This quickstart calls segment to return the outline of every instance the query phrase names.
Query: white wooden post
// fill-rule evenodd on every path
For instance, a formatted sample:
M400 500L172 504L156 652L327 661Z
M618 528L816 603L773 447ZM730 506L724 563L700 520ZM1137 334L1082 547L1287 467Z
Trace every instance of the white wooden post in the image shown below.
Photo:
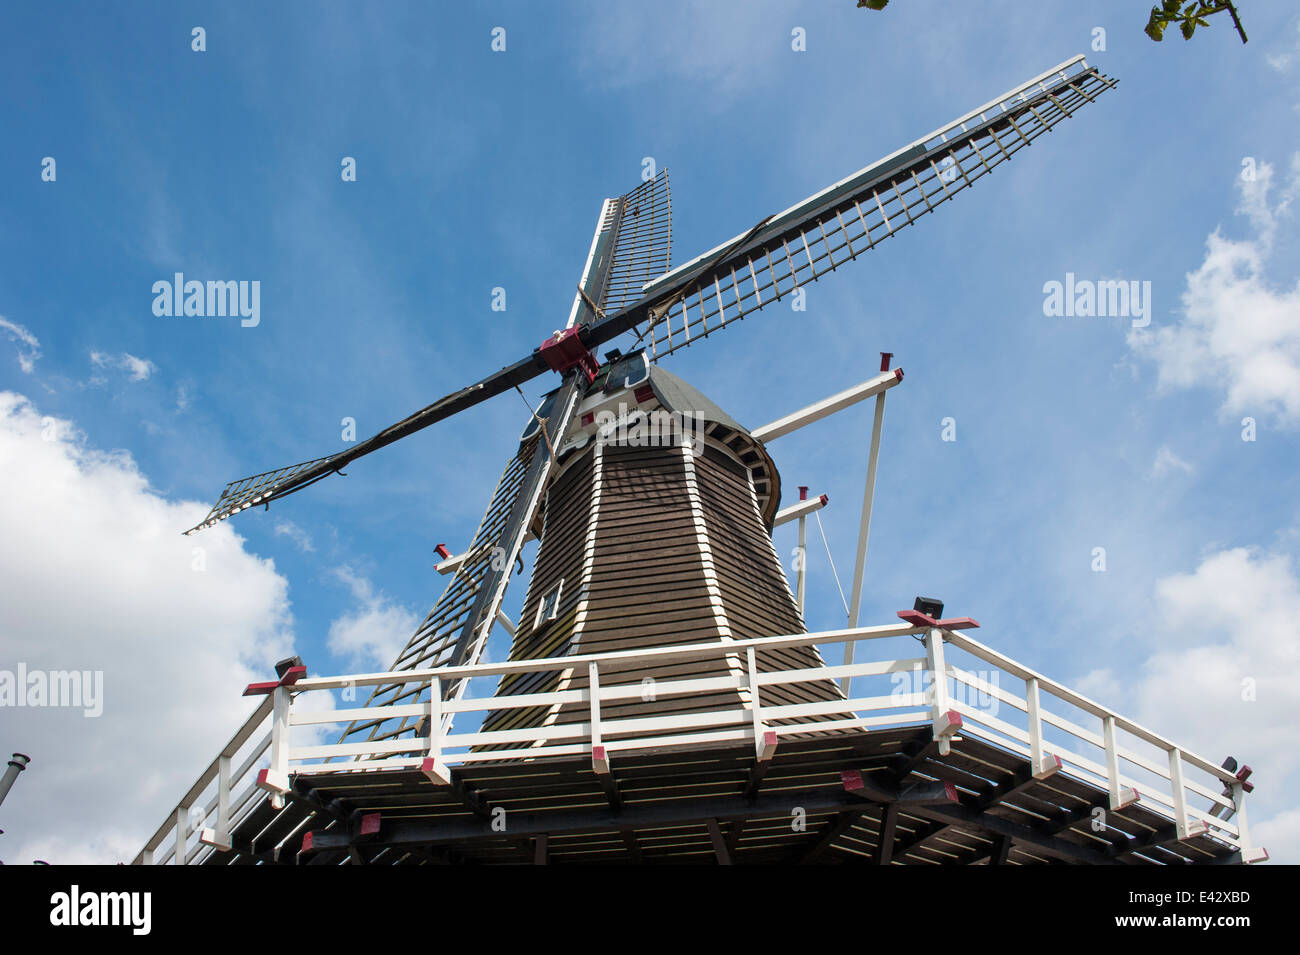
M223 754L218 757L218 772L217 817L215 828L205 826L200 833L200 842L214 847L221 851L228 851L232 846L229 829L229 817L231 774L231 757Z
M141 854L141 865L150 866L154 864L154 850L150 849L145 849Z
M270 766L260 771L256 785L271 794L271 803L274 808L281 809L285 803L284 795L289 789L288 769L289 759L289 727L290 689L286 686L277 686L272 692L273 697Z
M174 864L184 866L187 852L186 838L187 834L186 830L189 823L189 807L178 806L175 812L175 841Z
M1234 815L1238 829L1238 838L1243 862L1248 863L1267 861L1269 857L1267 851L1262 847L1254 847L1251 841L1246 815L1245 802L1246 793L1243 784L1239 782L1232 785L1232 798L1234 805Z
M1208 824L1199 820L1191 822L1188 817L1181 751L1178 747L1172 747L1169 752L1169 773L1171 782L1177 839L1183 840L1204 834L1208 829Z
M762 718L758 677L759 672L757 666L755 649L751 646L746 648L748 677L751 700L753 732L757 759L762 762L772 759L777 746L777 734L767 728Z
M600 688L597 662L593 660L588 665L590 708L590 725L591 747L593 768L596 773L606 775L610 773L610 766L607 754L601 738Z
M443 689L441 679L435 676L431 678L427 717L429 736L429 745L426 756L421 767L422 773L436 785L449 786L453 781L451 773L442 756L441 747L443 736L444 713L443 704Z
M1035 779L1044 779L1056 772L1061 766L1060 759L1045 749L1044 745L1040 704L1039 684L1036 678L1028 678L1026 682L1026 693L1031 755L1031 773Z
M1121 810L1139 801L1139 794L1135 788L1122 786L1120 781L1119 762L1115 719L1113 715L1107 715L1103 720L1103 729L1109 796L1109 806L1112 811Z
M931 712L934 740L938 742L939 755L948 755L950 751L950 741L963 724L960 715L951 708L947 688L947 677L942 632L937 629L930 629L926 637L926 658L931 677Z

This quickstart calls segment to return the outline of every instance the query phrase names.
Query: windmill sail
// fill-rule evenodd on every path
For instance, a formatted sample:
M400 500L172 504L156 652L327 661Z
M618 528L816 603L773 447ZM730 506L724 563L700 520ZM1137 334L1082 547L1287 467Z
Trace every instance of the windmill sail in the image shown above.
M469 665L476 663L482 653L554 462L553 448L568 427L585 379L572 373L550 402L550 409L539 429L522 441L518 452L506 467L465 557L443 594L389 670ZM416 721L411 718L386 721L371 720L350 724L339 742L357 738L388 739L415 732ZM416 701L422 690L420 684L397 684L378 687L366 706L374 706ZM464 681L451 681L442 688L447 699L457 699L465 690Z
M666 271L670 263L671 228L671 200L667 173L666 168L622 196L604 200L581 283L567 325L589 324L640 299L645 283Z
M606 200L568 324L579 327L575 343L591 351L632 330L654 361L707 336L842 266L946 202L1116 83L1078 55L777 215L766 217L749 231L646 283L633 303L637 283L669 262L670 208L666 170L617 200ZM540 349L530 355L427 406L354 447L330 456L231 482L206 518L188 533L212 525L247 507L276 500L318 481L356 459L552 370Z
M668 355L767 305L784 299L796 288L846 264L946 202L1116 83L1091 67L1079 55L777 215L768 217L750 230L647 284L641 301L593 326L587 339L595 346L649 321L637 337L655 359Z
M600 300L602 312L615 312L640 299L645 283L669 270L671 248L671 201L667 170L665 169L621 198L622 208L608 276Z

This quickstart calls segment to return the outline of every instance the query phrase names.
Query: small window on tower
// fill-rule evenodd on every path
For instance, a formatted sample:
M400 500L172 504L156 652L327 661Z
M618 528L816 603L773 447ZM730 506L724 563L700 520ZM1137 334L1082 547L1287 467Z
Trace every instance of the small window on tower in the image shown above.
M548 622L557 619L561 593L564 582L562 578L553 588L544 595L539 605L534 629L539 629Z

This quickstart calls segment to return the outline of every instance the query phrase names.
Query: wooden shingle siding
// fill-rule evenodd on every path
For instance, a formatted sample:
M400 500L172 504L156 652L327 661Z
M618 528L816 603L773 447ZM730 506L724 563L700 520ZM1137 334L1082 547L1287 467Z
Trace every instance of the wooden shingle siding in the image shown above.
M751 481L751 473L733 451L708 445L701 456L674 445L660 447L598 446L593 442L570 457L545 499L541 543L510 659L563 656L804 632L804 625L775 551ZM601 670L602 686L649 683L647 697L602 704L603 720L710 710L739 710L749 705L748 687L682 696L661 696L654 685L669 680L744 676L745 664L741 654L707 660L626 664ZM502 729L588 720L588 704L490 712L483 728ZM563 668L503 680L498 695L587 688L587 668ZM844 698L832 681L812 685L764 689L764 705ZM757 662L762 671L821 665L815 648L760 653ZM541 600L563 578L559 618L534 631L533 623ZM734 441L747 453L747 436L737 435Z
M734 639L742 639L806 631L789 586L756 505L747 470L712 445L696 461L709 541L727 619ZM844 698L837 685L831 681L769 687L762 692L764 706ZM756 655L760 672L820 666L824 663L814 647L778 651L766 651Z

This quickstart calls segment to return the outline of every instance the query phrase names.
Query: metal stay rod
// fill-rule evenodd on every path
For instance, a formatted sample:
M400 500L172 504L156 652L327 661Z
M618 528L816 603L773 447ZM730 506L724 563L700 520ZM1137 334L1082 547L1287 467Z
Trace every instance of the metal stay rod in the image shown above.
M848 627L856 627L860 612L862 592L880 445L886 392L882 389L876 396L876 400L864 493L863 504L851 592ZM845 644L843 661L845 665L853 664L854 644L850 642ZM886 372L892 355L881 352L881 371ZM841 684L845 694L849 691L849 677L844 677Z

